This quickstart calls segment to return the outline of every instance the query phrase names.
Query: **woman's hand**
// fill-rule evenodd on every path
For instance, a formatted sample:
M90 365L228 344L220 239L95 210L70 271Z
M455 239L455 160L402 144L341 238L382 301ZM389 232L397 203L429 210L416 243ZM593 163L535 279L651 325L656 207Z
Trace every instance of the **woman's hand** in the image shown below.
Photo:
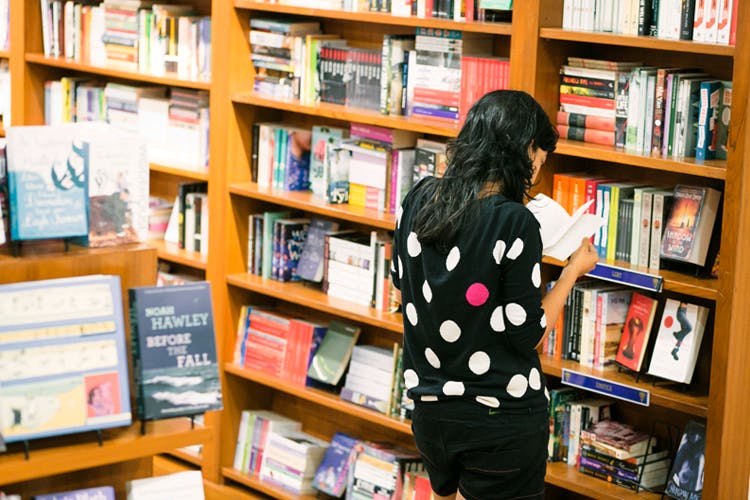
M591 242L589 238L584 238L578 249L572 254L566 267L578 277L583 275L593 270L598 260L598 254L594 246Z

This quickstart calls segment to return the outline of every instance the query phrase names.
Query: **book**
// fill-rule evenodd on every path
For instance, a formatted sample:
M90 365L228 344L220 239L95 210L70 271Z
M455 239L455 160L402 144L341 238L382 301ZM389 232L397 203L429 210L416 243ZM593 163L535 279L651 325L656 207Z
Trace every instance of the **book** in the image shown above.
M630 425L613 420L603 420L592 425L589 429L581 431L581 443L586 444L615 458L624 459L640 456L651 452L656 443L656 438L634 428Z
M338 385L349 363L352 351L360 333L360 327L337 320L332 320L329 325L324 337L310 364L307 377L331 386Z
M26 240L83 236L88 234L86 185L89 171L89 144L82 135L76 124L63 124L52 126L36 126L10 127L7 132L7 159L10 217L10 232L12 240Z
M686 302L682 302L669 298L665 304L651 358L648 373L665 379L687 384L691 382L709 312L707 307Z
M338 231L339 226L338 222L328 220L319 218L311 218L307 234L297 267L297 275L302 279L315 282L319 282L323 279L325 235L333 232Z
M619 364L635 372L640 371L654 321L658 300L636 292L633 292L625 321L620 343L617 350L615 361Z
M0 362L0 373L0 431L8 443L52 436L130 425L132 421L130 401L127 348L125 338L120 276L95 275L15 283L0 285Z
M355 445L358 441L357 439L341 432L336 432L333 437L332 441L323 458L313 480L313 487L319 491L338 498L341 498L346 487L349 469L354 458L352 452Z
M310 188L314 194L325 195L327 192L328 180L325 165L325 157L328 149L327 144L333 146L341 141L346 134L346 130L341 128L329 127L317 125L312 127L311 149L310 156L310 172L309 176L310 184Z
M569 215L565 209L558 203L544 194L540 193L531 200L526 206L538 220L540 224L543 247L543 254L562 261L567 260L572 253L579 247L583 238L592 237L602 224L601 219L595 215L587 212L594 200L590 200L576 210L573 215Z
M705 265L713 232L719 209L721 192L709 187L698 186L676 185L674 192L672 206L664 228L664 232L661 242L661 257L668 259L695 264L701 267Z
M154 286L133 288L129 289L132 348L138 419L151 420L203 413L207 411L222 409L222 399L216 352L210 284L204 281L177 286Z
M61 492L45 494L34 495L31 500L115 500L115 492L113 486L100 486L98 487L94 487Z
M192 470L153 477L131 480L126 482L127 500L154 500L166 498L178 498L186 500L205 500L202 474L200 470Z
M687 500L695 500L700 499L702 495L705 460L705 450L706 428L704 423L691 419L686 423L674 461L670 470L664 494L671 498Z

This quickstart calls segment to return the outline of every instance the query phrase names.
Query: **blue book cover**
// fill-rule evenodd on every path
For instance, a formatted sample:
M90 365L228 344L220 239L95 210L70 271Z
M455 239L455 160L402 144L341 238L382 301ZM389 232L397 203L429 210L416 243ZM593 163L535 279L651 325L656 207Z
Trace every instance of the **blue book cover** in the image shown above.
M130 425L132 421L130 402L127 347L124 326L120 276L97 275L14 283L0 286L0 395L0 431L7 442L12 442Z
M318 490L338 498L342 497L347 483L347 477L348 471L354 457L352 452L355 445L358 441L357 439L341 432L337 432L334 436L329 446L313 479L313 487Z
M337 231L339 227L338 223L333 221L317 218L313 218L310 223L297 267L297 275L302 279L315 282L321 282L323 278L323 263L325 240L325 235Z
M89 144L81 138L75 123L56 126L36 126L10 127L7 132L7 154L8 182L11 213L11 237L15 240L26 240L70 237L88 235L87 213L88 197L86 189L89 165Z
M218 369L210 286L209 282L194 282L187 285L142 287L129 289L130 305L131 335L135 384L137 392L137 416L144 420L160 419L186 415L191 415L222 409L222 397Z
M283 219L277 222L281 223L281 252L280 271L278 275L278 279L283 282L296 281L300 279L297 273L298 263L306 241L310 220L306 218L300 218L296 219Z
M115 500L115 494L113 486L102 486L100 487L95 487L49 494L36 495L31 498L34 500Z
M311 147L311 130L291 128L287 130L287 142L285 164L283 189L293 191L300 191L309 190L310 186L310 169Z

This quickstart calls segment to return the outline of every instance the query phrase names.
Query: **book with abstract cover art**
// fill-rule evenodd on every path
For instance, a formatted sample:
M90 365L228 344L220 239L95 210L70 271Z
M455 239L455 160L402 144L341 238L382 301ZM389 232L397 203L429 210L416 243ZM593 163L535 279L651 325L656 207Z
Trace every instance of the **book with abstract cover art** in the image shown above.
M699 500L702 496L705 458L706 425L696 420L689 420L686 425L668 477L665 493L668 497L683 500Z
M131 336L138 419L151 420L198 414L209 411L222 409L222 397L218 369L210 286L209 282L196 282L179 286L147 287L129 289L131 328Z
M130 403L127 350L124 328L120 276L95 275L90 276L22 282L0 286L0 387L0 431L7 442L13 442L128 425L132 422Z
M313 480L312 486L319 491L338 498L342 497L346 488L349 469L356 456L353 452L354 446L358 443L357 439L338 431L333 437L332 441L325 454Z
M618 364L636 372L640 371L653 324L657 305L657 300L633 291L620 342L615 359Z
M709 311L707 307L667 298L659 327L648 371L649 374L677 382L689 384L692 378L706 324Z
M26 240L83 236L88 233L86 181L89 167L89 146L76 123L52 126L36 126L10 127L7 132L7 157L11 236L12 240Z
M705 265L720 202L721 192L712 188L695 186L677 185L674 191L672 208L664 228L664 233L662 238L661 257L694 264L701 266Z

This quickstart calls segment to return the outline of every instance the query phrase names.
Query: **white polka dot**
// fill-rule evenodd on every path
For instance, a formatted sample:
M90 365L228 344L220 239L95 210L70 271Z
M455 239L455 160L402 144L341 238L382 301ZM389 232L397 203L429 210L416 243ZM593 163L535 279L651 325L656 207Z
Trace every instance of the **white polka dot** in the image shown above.
M485 373L489 370L490 366L490 358L484 351L478 351L470 356L469 361L469 368L473 373L477 375L481 375Z
M546 315L543 311L542 317L541 315L540 325L541 327L546 329L547 325Z
M532 368L529 374L528 380L529 386L532 390L539 390L541 387L541 379L540 374L537 368Z
M513 243L511 247L508 251L506 255L509 259L514 260L522 253L524 246L523 241L518 237Z
M444 384L443 389L443 393L447 396L459 396L463 395L465 390L463 382L453 381L449 381Z
M489 396L476 396L475 400L479 403L492 408L497 408L500 406L500 402L497 398Z
M429 285L429 283L425 280L422 286L422 292L426 302L430 303L432 299L432 291Z
M415 387L419 384L419 378L416 372L412 369L408 369L404 371L404 384L407 389L411 389Z
M416 308L413 303L408 303L405 308L406 315L408 320L411 324L411 325L416 326L418 322L418 317L417 313Z
M398 256L398 273L399 279L403 278L403 266L402 261L400 256Z
M498 306L493 312L491 316L490 325L493 330L497 332L502 332L505 330L505 326L503 314L503 310L502 306Z
M521 305L514 303L507 304L505 309L506 315L508 319L513 325L518 326L522 324L526 321L526 312Z
M458 265L460 258L460 251L457 247L453 247L450 251L446 259L446 263L445 263L447 271L451 271Z
M544 393L544 394L547 400L549 401L550 399L550 395L548 390L545 386Z
M506 391L512 396L518 398L522 397L526 393L528 385L528 382L525 376L521 374L517 374L512 377L507 386Z
M444 340L451 343L457 341L461 334L461 329L454 321L450 320L445 320L440 326L439 330L441 335Z
M441 366L440 360L434 351L430 348L425 348L425 357L430 365L435 369L439 369Z
M438 397L435 395L424 395L420 398L422 402L433 402L438 401Z
M407 248L408 254L412 257L417 257L421 252L421 245L419 241L415 232L411 232L407 239Z
M531 280L534 287L539 288L541 284L541 279L540 264L536 263L532 269Z
M403 208L400 204L396 212L396 227L398 228L400 225L401 220L403 213Z
M505 241L501 240L497 240L497 241L493 250L493 257L497 265L499 265L501 261L506 249L506 245Z

